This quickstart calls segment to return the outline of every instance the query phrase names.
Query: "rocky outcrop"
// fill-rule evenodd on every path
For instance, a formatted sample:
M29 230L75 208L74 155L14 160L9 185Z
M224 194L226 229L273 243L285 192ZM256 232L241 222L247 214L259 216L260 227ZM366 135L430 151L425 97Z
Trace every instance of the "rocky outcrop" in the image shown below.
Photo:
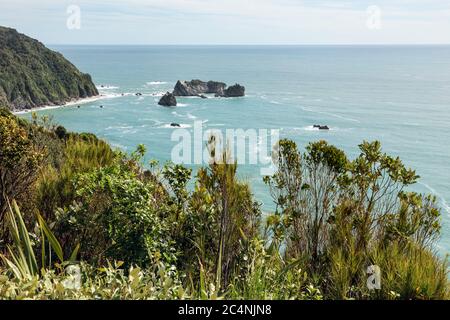
M227 84L221 82L211 81L206 82L199 80L193 80L191 81L177 81L173 93L176 96L200 96L203 94L223 94Z
M197 96L205 98L204 94L213 94L218 97L240 97L245 96L245 87L238 84L231 86L228 89L226 84L222 82L212 81L205 82L200 80L182 81L178 80L172 93L176 96Z
M235 84L235 85L228 87L225 91L223 95L225 97L241 97L245 96L245 87L238 84Z
M226 84L222 82L210 81L207 82L208 91L204 93L210 94L223 95L224 92L226 87Z
M93 83L90 75L82 73L59 53L50 50L38 41L19 33L13 29L0 27L0 104L5 104L9 110L22 110L47 105L60 105L75 99L84 98L98 95L97 89Z
M177 106L177 101L175 95L169 92L165 93L167 94L164 94L158 103L159 105L169 107Z

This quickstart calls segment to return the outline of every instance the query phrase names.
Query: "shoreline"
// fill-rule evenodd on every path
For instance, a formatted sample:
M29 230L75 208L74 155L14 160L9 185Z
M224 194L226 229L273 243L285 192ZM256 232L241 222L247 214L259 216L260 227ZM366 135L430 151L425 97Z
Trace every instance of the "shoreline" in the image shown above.
M30 109L23 110L17 111L11 111L14 115L18 115L25 114L33 112L37 112L42 111L62 108L64 107L68 107L76 105L80 105L89 103L108 98L112 97L112 96L105 94L100 94L98 95L85 98L73 99L61 105L47 105Z

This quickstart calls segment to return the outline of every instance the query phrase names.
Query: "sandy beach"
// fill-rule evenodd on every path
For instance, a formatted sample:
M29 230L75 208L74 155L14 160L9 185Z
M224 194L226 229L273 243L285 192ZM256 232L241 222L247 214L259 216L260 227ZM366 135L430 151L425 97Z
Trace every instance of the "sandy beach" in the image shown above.
M86 104L100 100L114 97L114 95L103 94L99 94L99 95L86 98L76 99L69 101L62 105L51 105L33 108L31 109L22 110L18 111L13 111L12 113L16 115L29 113L30 112L40 111L60 108Z

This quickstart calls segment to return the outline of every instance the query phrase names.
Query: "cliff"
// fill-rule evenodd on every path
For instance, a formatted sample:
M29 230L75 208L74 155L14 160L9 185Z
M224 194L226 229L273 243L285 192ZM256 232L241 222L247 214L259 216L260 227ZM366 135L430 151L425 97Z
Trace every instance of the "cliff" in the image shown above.
M4 105L11 110L22 110L47 105L59 105L74 99L83 98L98 95L98 91L93 83L90 75L82 73L62 55L47 48L40 42L24 35L11 28L0 27L0 105Z

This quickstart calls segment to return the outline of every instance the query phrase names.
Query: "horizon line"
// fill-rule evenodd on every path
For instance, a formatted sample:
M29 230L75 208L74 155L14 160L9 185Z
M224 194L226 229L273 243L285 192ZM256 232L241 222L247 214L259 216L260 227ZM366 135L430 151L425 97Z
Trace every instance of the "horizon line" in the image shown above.
M175 44L153 43L146 44L120 43L94 44L88 43L45 43L45 45L52 46L175 46L240 46L244 47L257 46L270 46L274 47L279 46L291 47L306 46L450 46L450 43L357 43L353 44L349 43L318 43L290 44L225 44L227 43L221 44L204 44L200 43L196 44Z

